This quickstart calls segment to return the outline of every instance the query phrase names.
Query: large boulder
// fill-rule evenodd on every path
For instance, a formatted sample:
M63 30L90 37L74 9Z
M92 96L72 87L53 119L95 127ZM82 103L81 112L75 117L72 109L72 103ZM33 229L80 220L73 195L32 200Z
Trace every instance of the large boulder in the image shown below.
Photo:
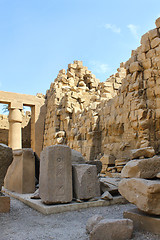
M13 158L12 149L7 146L8 145L0 144L0 192L2 187L2 186L4 183L4 179L8 168L12 162Z
M138 178L125 178L121 180L119 184L119 191L122 196L126 198L129 202L134 204L141 210L150 214L160 215L160 180L149 180Z
M90 240L106 240L104 239L111 240L123 240L130 239L132 235L133 229L133 221L129 219L102 219L104 220L100 220L98 223L94 225L93 229L90 233Z
M153 158L143 159L136 160L132 160L127 163L123 169L121 173L121 177L124 178L152 178L156 177L157 173L159 173L160 171L160 157L158 156L154 156Z

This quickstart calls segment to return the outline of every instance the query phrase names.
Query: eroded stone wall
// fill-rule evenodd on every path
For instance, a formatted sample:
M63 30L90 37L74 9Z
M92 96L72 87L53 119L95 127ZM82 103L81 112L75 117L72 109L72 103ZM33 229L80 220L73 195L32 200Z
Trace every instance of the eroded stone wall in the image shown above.
M156 153L160 153L160 60L160 19L156 19L156 28L143 35L141 39L141 44L137 49L133 51L129 60L124 64L122 63L116 74L112 76L104 82L100 83L91 72L78 61L74 61L74 65L69 63L67 73L63 70L60 71L54 83L52 83L50 89L47 93L47 101L48 101L45 127L44 146L64 143L76 150L81 151L87 160L97 158L99 154L104 155L109 158L115 159L114 164L116 165L107 170L120 171L125 164L130 158L130 150L133 149L151 146L154 148Z

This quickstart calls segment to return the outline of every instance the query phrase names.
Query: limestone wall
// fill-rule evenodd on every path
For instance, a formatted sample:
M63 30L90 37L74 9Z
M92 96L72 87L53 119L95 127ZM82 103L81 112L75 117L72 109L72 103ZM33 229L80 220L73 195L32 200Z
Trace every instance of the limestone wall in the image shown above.
M122 167L130 158L130 150L132 149L150 146L154 147L156 154L160 152L160 56L160 18L156 22L156 28L148 32L142 36L140 47L133 51L130 58L125 64L121 64L117 72L104 82L100 83L91 72L78 61L74 61L74 65L69 63L67 73L63 70L60 71L55 81L47 92L47 111L45 125L44 146L48 146L54 144L60 144L64 143L76 150L81 151L87 160L97 158L99 154L107 156L108 160L112 156L115 160L115 166L110 169L121 171Z

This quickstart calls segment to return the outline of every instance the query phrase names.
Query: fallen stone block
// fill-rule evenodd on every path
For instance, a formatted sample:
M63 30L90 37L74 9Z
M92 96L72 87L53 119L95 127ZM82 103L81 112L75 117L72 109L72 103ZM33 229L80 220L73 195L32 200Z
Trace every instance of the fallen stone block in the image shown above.
M135 204L139 209L150 214L160 215L160 200L159 202L160 196L160 180L147 180L139 178L133 178L129 179L125 178L120 181L118 189L121 195L125 198L131 203Z
M71 150L68 146L64 145L53 145L55 146L51 146L44 148L45 149L41 152L40 161L40 176L39 187L40 197L42 201L46 204L63 203L67 203L72 201L72 173L71 154Z
M124 212L123 215L124 218L131 219L133 221L134 229L137 230L150 232L155 234L159 234L160 236L160 217L158 216L150 215L145 213L141 211L136 208L129 210Z
M153 147L145 147L143 148L142 148L131 150L131 159L136 159L143 156L143 157L150 158L154 156L155 154L155 149L154 151Z
M118 192L118 183L119 183L121 179L119 178L106 177L104 178L100 178L100 186L101 190L103 193L107 191L112 194L117 194Z
M33 193L35 190L35 159L33 150L29 148L23 148L25 149L17 150L13 150L13 161L11 165L9 167L6 175L4 181L4 187L9 190L12 191L23 194L26 193Z
M87 164L74 164L73 167L73 190L75 198L80 199L89 199L100 196L100 186L99 181L97 175L97 170L96 166Z
M4 183L4 179L8 168L12 162L13 158L12 149L8 147L8 146L4 144L0 144L0 192L2 187L2 186Z
M96 225L94 225L93 229L90 233L89 239L92 240L105 240L103 239L112 240L123 240L130 239L132 235L133 229L133 221L129 219L102 219L104 220L100 220Z
M142 159L136 160L132 160L126 164L121 173L121 177L124 178L155 178L158 172L160 172L160 158L159 156L155 156L152 158Z
M96 224L104 218L100 215L96 215L92 216L92 217L88 219L86 226L86 232L89 234L93 229Z

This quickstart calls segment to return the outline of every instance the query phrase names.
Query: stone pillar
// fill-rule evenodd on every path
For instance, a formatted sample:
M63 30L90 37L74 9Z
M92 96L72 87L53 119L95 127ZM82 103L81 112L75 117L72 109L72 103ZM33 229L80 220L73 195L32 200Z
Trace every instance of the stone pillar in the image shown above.
M11 147L13 149L21 149L22 147L22 136L21 129L22 117L22 113L20 109L18 108L9 108L9 147Z

